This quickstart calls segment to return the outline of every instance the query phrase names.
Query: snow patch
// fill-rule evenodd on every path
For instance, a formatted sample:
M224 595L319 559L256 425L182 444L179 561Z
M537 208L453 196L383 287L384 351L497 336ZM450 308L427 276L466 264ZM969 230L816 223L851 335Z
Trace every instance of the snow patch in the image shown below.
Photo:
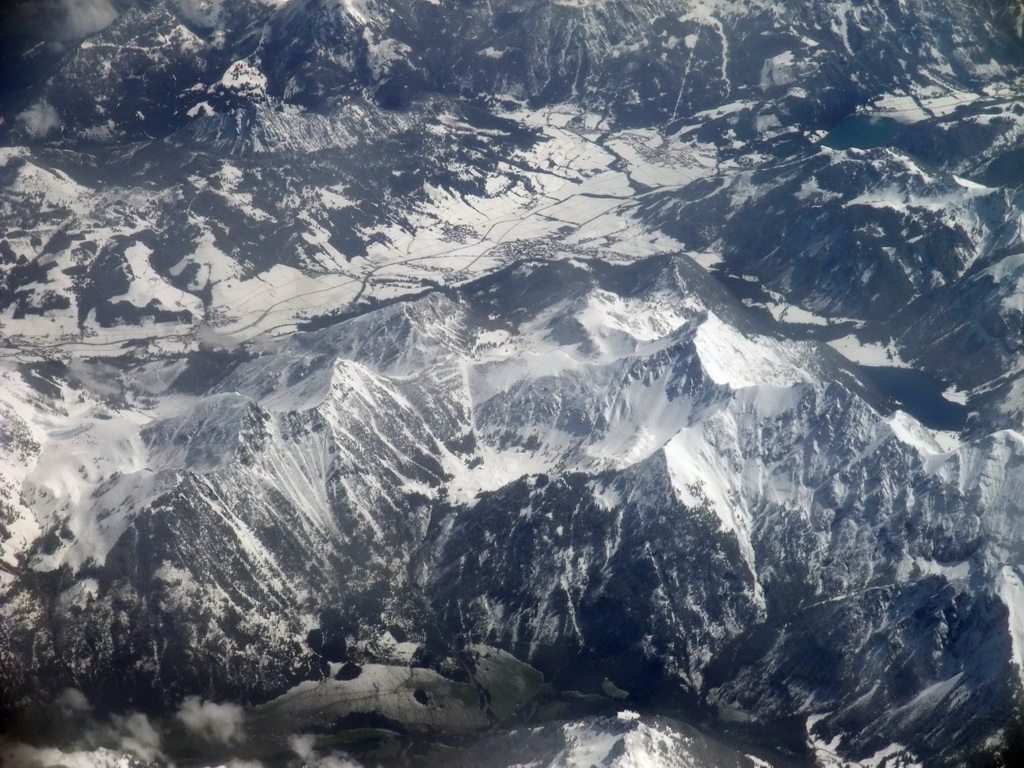
M1017 666L1019 676L1024 682L1024 586L1018 568L1005 564L997 574L995 586L998 595L1008 611L1008 626L1012 643L1012 662Z

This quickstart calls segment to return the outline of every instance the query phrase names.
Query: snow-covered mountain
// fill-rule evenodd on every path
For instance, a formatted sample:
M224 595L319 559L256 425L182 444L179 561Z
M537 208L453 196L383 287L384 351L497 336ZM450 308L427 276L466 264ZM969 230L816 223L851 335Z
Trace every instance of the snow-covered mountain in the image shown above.
M723 764L952 765L991 755L1019 710L1024 656L1024 529L1019 525L1022 437L1020 157L1024 11L1010 0L829 3L702 0L391 0L160 0L103 2L46 24L24 10L18 35L1 23L13 75L0 100L0 700L4 729L23 741L54 739L71 712L115 720L64 747L129 748L139 759L287 761L347 749L373 760L518 761L541 765Z
M119 367L106 363L9 371L3 397L19 439L9 464L26 468L18 497L38 533L8 540L5 704L15 709L73 686L90 692L99 706L172 707L182 695L204 689L249 704L280 692L293 708L310 685L320 713L335 694L339 718L356 711L331 680L351 664L354 683L372 664L411 665L489 690L461 649L469 641L507 650L550 688L477 710L431 714L434 727L461 732L502 720L539 695L560 712L568 692L722 720L747 737L798 748L809 738L855 760L898 746L921 758L965 754L990 734L985 724L1008 719L1016 691L1021 537L1015 525L1020 437L1007 432L954 447L903 412L888 413L884 398L827 346L787 340L757 320L685 256L610 266L601 261L524 262L459 289L401 302L268 346L256 358L239 353ZM411 728L418 718L380 703L372 709ZM415 706L445 707L447 688Z
M580 768L597 765L619 768L654 765L675 768L754 768L769 765L762 757L737 751L734 745L724 744L698 730L662 717L647 718L624 709L614 718L603 718L530 728L485 740L466 754L454 756L450 765L461 767L488 768L513 764L534 765L545 768Z

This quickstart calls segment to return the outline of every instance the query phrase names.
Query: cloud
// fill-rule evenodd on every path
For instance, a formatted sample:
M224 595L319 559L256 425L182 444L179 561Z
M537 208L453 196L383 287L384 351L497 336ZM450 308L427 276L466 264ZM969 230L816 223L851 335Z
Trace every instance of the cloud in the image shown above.
M198 339L201 345L215 349L231 349L240 345L243 341L233 338L232 336L219 332L209 325L200 325L197 330Z
M136 0L8 0L0 13L0 36L21 35L53 41L74 41L104 29L114 22L120 14L120 9L132 4Z
M244 740L245 736L243 730L244 710L240 705L228 703L224 704L201 700L198 696L190 696L184 700L177 716L187 729L212 741L227 743Z
M318 756L314 748L316 737L311 734L297 734L289 737L289 744L292 750L307 768L363 768L360 764L346 757L335 754L330 754L322 757Z
M37 747L25 744L0 743L0 764L7 768L119 768L125 764L123 753L105 748L65 751L52 747Z
M75 357L69 365L69 372L76 382L93 394L106 398L119 398L123 396L124 390L120 380L120 373L117 368L108 364Z
M91 708L86 696L79 690L71 687L65 689L58 697L55 702L59 710L66 716L88 712Z
M181 14L185 19L201 26L210 27L217 26L223 13L224 0L175 0ZM258 0L263 4L271 7L284 5L291 0Z
M300 735L296 734L289 737L289 744L291 748L299 758L305 762L309 761L315 756L314 748L315 740L315 736L311 734L304 734Z
M220 17L222 10L222 0L176 0L180 10L185 18L197 24L205 26L215 26Z
M61 39L76 39L84 37L106 28L116 20L119 14L117 10L109 0L59 0L58 8L62 16L56 26L57 37Z
M60 127L61 120L55 108L51 105L44 101L36 101L27 109L18 115L16 119L33 138L43 138L53 130Z
M322 758L317 762L313 763L314 768L363 768L361 765L347 758L335 755L329 755Z
M59 747L6 742L0 738L0 764L6 768L123 768L127 763L125 756L130 755L149 762L164 758L160 748L161 737L145 715L140 712L125 716L113 716L109 723L100 724L90 721L83 732L70 744ZM68 688L57 700L62 711L80 714L86 711L89 705L80 691Z
M132 758L155 764L173 766L174 755L163 752L162 731L166 731L167 722L152 721L144 714L135 712L98 721L91 716L92 708L82 692L72 687L64 690L54 703L57 710L68 718L60 746L43 746L12 742L0 735L0 767L5 768L121 768L135 763ZM185 699L175 716L193 736L224 744L227 748L217 765L221 768L267 768L259 760L229 756L244 740L244 709L237 704L227 703L221 704L192 696ZM336 752L320 753L316 752L316 735L296 734L289 737L289 746L305 768L365 768L362 764Z
M160 755L160 735L152 725L146 715L139 713L135 713L126 717L115 716L112 721L115 728L120 734L119 745L122 750L134 754L145 761L151 761Z

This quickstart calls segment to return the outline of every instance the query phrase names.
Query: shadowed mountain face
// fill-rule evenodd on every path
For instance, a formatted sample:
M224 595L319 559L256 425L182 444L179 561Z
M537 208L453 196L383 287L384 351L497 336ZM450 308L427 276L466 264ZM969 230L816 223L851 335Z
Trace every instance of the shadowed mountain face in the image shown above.
M23 4L2 26L11 65L0 103L0 699L3 759L46 764L45 744L93 759L223 763L233 757L281 765L346 752L396 764L701 764L950 765L992 757L1020 702L1024 557L1019 512L1022 460L1020 154L1021 9L1017 3L586 0L555 2L159 0L55 4L52 20Z

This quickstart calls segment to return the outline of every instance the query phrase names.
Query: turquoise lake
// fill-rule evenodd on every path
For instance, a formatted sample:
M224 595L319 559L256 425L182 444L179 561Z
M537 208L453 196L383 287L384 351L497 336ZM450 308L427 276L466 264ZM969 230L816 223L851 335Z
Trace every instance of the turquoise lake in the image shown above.
M852 115L843 119L825 138L821 143L825 146L835 149L847 149L851 148L866 149L887 145L899 132L901 127L899 122L891 118L865 115Z

